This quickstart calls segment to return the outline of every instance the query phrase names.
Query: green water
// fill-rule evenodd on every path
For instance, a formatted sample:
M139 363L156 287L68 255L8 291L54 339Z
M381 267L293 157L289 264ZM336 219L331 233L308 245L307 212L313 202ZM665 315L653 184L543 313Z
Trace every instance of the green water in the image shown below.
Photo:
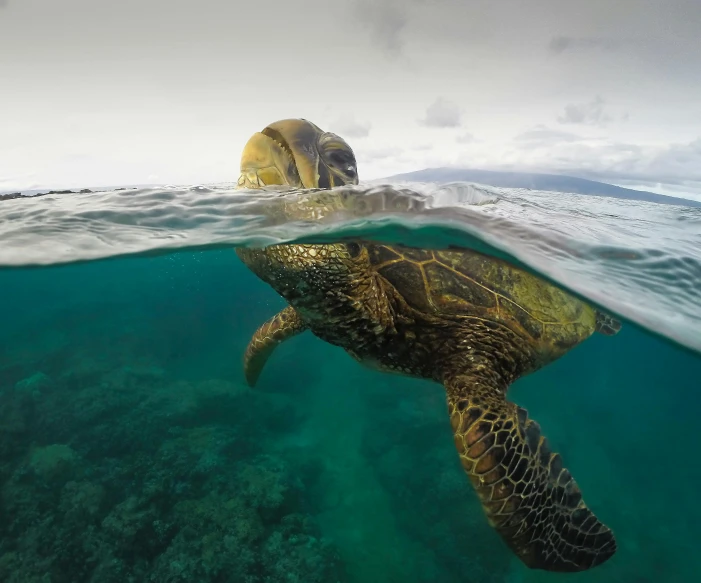
M612 339L597 334L553 365L516 383L510 397L530 411L577 480L591 509L615 531L620 549L611 560L589 572L567 575L530 571L517 560L488 525L455 453L441 385L365 370L343 352L306 333L279 347L255 390L245 386L240 358L255 328L284 305L274 292L245 269L231 249L0 272L0 582L239 582L243 583L322 582L429 583L576 581L580 582L683 583L700 579L701 557L696 548L701 535L699 432L701 358L628 324Z

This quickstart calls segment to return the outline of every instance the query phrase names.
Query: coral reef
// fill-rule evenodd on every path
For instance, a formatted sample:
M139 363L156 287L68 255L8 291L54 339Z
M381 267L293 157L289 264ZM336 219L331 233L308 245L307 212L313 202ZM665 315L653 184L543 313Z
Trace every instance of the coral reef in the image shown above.
M304 476L278 455L266 453L270 427L291 428L300 420L287 401L220 381L185 382L169 380L158 367L124 367L102 370L86 361L52 384L44 373L31 374L0 393L0 430L3 446L1 459L3 476L0 509L0 580L9 583L46 582L173 582L318 583L345 581L342 565L334 546L322 537L313 517L306 512Z

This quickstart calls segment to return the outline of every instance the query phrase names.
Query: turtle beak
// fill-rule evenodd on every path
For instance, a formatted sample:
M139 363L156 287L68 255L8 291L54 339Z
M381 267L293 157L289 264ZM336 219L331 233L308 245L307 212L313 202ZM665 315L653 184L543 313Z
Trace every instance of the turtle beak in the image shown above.
M289 119L276 122L267 126L262 132L255 133L245 145L241 159L241 173L238 183L238 188L257 188L273 185L286 185L296 188L328 188L358 182L354 155L351 149L338 135L324 132L314 124L304 119Z

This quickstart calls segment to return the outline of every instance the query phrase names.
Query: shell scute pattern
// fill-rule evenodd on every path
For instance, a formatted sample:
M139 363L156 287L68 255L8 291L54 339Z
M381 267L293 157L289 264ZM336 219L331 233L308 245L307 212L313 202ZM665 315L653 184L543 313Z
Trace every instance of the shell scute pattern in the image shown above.
M367 247L371 264L405 299L410 306L425 313L458 318L470 317L505 325L532 340L539 351L567 350L591 334L596 324L596 315L592 308L570 295L525 271L513 267L505 262L473 252L418 249L399 246L371 245Z

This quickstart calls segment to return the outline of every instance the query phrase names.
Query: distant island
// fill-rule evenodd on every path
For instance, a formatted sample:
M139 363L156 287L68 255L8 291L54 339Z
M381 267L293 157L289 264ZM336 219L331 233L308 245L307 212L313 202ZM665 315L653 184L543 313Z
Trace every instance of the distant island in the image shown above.
M507 188L525 188L535 190L563 192L609 197L691 207L701 207L701 202L687 199L624 188L605 183L579 178L561 175L523 173L454 168L430 168L396 175L381 179L394 182L399 181L442 183L462 181Z
M17 199L21 198L24 199L57 194L81 194L102 192L85 188L80 190L36 190L21 192L12 192L0 194L0 201ZM106 190L110 190L117 191L126 190L130 188L139 188L137 187L117 187L119 188L105 189Z
M370 182L398 182L402 181L432 183L469 182L504 188L523 188L535 190L562 192L650 202L664 204L701 208L701 201L663 195L655 193L624 188L609 184L570 176L545 174L480 170L476 169L444 168L429 168L373 180ZM21 198L29 198L54 194L71 194L132 189L142 187L152 187L156 184L123 186L115 188L105 187L101 190L82 189L78 190L50 190L46 189L21 192L0 193L0 201Z

